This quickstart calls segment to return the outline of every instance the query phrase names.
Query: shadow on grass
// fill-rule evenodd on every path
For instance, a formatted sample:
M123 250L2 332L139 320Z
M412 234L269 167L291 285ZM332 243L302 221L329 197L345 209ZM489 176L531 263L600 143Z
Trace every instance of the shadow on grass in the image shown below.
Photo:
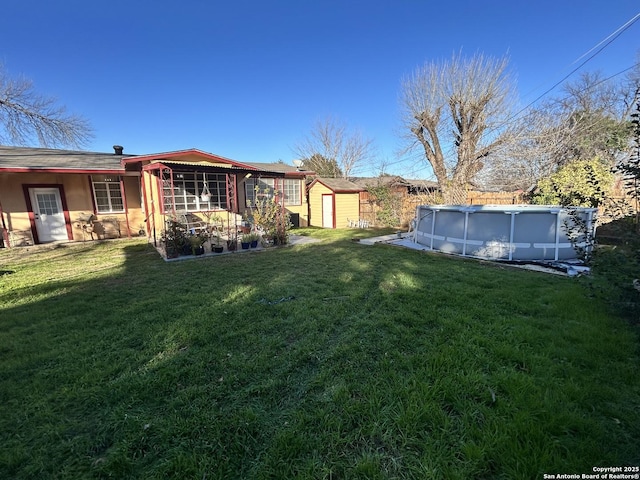
M633 369L635 345L625 326L603 313L602 305L586 305L579 285L568 280L382 246L368 247L323 232L323 243L245 255L232 255L165 264L146 243L106 243L66 250L62 256L34 258L8 265L16 273L0 281L0 359L0 476L7 478L167 477L196 478L317 478L534 477L548 471L587 471L594 464L632 464L640 434L634 421L640 388Z

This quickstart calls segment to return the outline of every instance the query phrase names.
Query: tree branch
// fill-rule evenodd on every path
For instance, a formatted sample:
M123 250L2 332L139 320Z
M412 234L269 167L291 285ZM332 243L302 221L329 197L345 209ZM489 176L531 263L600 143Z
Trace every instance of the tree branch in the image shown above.
M63 106L56 106L55 99L46 97L36 94L33 90L31 82L25 79L11 80L5 73L4 68L0 63L0 142L21 145L28 145L36 142L41 146L47 147L60 146L67 146L80 147L88 142L92 136L91 128L87 120L77 115L68 114Z

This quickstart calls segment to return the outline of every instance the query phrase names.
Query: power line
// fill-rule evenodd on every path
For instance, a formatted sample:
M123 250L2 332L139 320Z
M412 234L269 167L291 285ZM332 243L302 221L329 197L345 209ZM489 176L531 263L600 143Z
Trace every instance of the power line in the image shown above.
M505 124L519 115L552 91L585 65L621 35L625 31L633 25L640 17L640 12L595 46L572 63L573 64L580 60L599 46L602 45L599 49L576 67L561 79L531 102L517 112L506 120ZM603 46L603 42L606 42Z
M610 80L615 77L620 75L637 67L640 66L640 62L630 66L608 77L603 79L592 85L591 85L586 89L584 91L595 87Z
M631 19L626 23L620 27L615 31L592 48L573 62L571 63L574 64L586 56L601 45L601 44L605 42L610 38L616 35L616 37L638 20L638 17L640 17L640 12Z

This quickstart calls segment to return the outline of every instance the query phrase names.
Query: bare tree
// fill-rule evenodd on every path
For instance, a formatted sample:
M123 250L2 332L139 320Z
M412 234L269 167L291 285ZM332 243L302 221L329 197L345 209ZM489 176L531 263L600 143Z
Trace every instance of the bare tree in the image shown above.
M628 149L630 130L627 122L630 111L629 104L633 93L619 83L608 81L599 72L591 73L583 73L576 81L565 85L562 97L552 100L542 107L549 110L550 115L560 120L560 134L556 161L560 166L574 160L586 160L597 157L604 162L613 163L618 153Z
M478 176L478 181L483 187L494 190L512 191L519 190L529 190L541 178L551 174L557 169L557 154L562 137L571 133L570 129L563 129L558 118L545 111L545 110L529 110L526 115L513 120L516 126L513 138L497 153L486 159L484 168Z
M415 70L413 74L403 80L401 90L402 120L410 150L422 146L426 160L430 163L442 193L445 203L464 203L466 199L466 187L483 167L483 159L495 153L507 140L509 133L504 127L510 113L513 89L511 79L506 70L508 63L507 58L494 59L477 54L468 59L456 54L449 61L428 63Z
M305 168L312 170L322 168L322 170L316 170L320 175L347 178L352 176L366 163L372 159L374 154L373 141L365 136L358 130L350 130L345 123L329 117L322 120L317 121L309 135L296 144L293 149L295 154L303 160Z
M87 143L92 136L91 129L87 120L79 116L67 113L65 107L56 105L56 99L40 95L34 92L32 82L24 78L13 79L8 76L3 65L0 63L0 144L28 145L36 142L42 147L66 146L79 147Z
M640 49L636 54L636 62L633 67L630 68L625 77L623 84L623 91L628 92L624 99L625 111L625 116L631 116L636 106L640 101Z
M498 155L490 158L482 175L483 184L501 188L527 188L533 185L540 179L553 173L559 168L573 161L598 159L611 166L629 150L630 129L628 119L630 108L636 103L640 91L637 72L633 71L622 83L606 79L599 73L584 73L576 80L565 85L561 93L528 110L523 116L516 120L518 138Z

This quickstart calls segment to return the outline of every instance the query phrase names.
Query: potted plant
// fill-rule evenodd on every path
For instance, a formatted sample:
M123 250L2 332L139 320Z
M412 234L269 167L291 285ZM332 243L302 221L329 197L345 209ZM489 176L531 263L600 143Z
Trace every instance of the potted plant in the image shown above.
M167 259L176 258L180 255L181 249L181 247L176 247L174 243L168 242L164 239L165 252L165 256Z
M250 236L252 235L248 233L244 233L241 239L241 246L243 250L245 250L249 249L251 241Z
M186 240L186 233L183 225L175 219L171 218L166 221L166 226L161 236L161 241L164 245L166 258L174 258L180 255L183 251L184 246L188 244Z
M191 253L194 255L201 255L205 253L203 245L205 241L205 237L201 234L193 234L188 237L189 244L191 249Z
M211 194L208 188L207 183L205 180L203 190L201 191L200 198L202 202L207 203L208 203L211 198Z
M256 196L257 200L251 205L252 209L252 215L255 226L261 229L263 233L262 239L264 245L285 245L288 241L288 232L292 227L289 214L283 207L282 202L282 196L280 192L274 191L272 195L261 195L259 190L256 188Z
M250 248L257 248L258 243L259 239L259 235L255 232L251 232L253 233L248 234L243 237L245 241L249 242L250 246Z
M223 247L220 243L220 235L218 230L215 230L212 234L212 247L211 245L212 252L217 253L222 253L223 251Z
M206 235L210 240L211 251L215 253L222 253L223 249L220 240L220 233L223 228L223 221L222 217L218 215L213 212L202 212L203 216L205 216L207 220Z
M266 248L267 247L273 246L273 236L268 233L264 233L262 236L261 242L262 246Z
M230 228L228 228L227 237L227 247L228 251L235 251L237 248L237 230L233 230Z

